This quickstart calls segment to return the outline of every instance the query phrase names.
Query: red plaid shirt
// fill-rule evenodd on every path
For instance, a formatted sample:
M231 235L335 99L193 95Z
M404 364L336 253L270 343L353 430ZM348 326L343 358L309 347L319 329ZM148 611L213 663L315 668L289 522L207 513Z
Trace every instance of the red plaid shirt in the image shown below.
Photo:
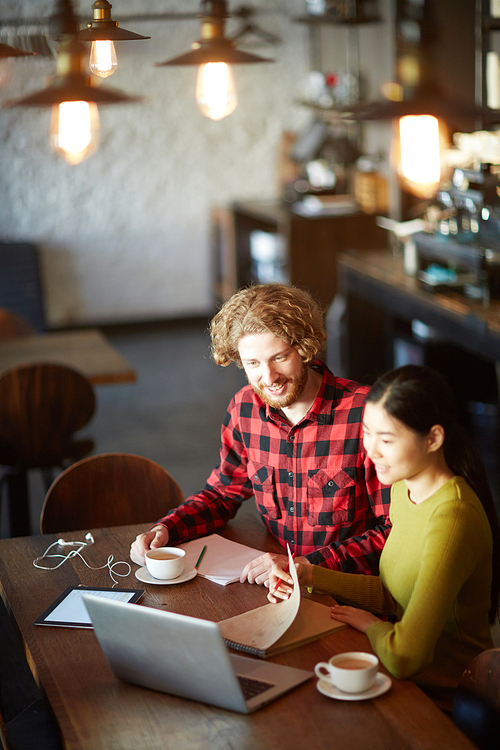
M323 381L312 407L298 424L291 426L277 410L264 404L249 385L242 388L231 401L222 425L220 463L212 472L203 490L189 498L160 521L169 529L169 542L176 543L215 532L234 516L243 502L255 494L256 504L268 529L285 548L287 542L297 555L305 555L312 563L347 572L378 573L379 557L389 530L389 488L382 488L377 478L373 465L364 452L362 442L362 418L364 398L369 388L348 380L336 378L322 362L315 361L312 366L323 374Z

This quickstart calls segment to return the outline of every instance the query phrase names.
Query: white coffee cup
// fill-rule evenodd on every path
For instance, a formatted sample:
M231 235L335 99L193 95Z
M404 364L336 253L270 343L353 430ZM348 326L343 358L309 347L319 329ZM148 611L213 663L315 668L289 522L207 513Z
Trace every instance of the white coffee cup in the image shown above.
M320 662L315 665L315 673L321 679L329 682L338 689L347 693L356 693L366 691L374 684L378 671L379 660L374 654L363 652L345 652L331 657L328 662Z
M169 580L177 578L184 572L185 564L185 550L174 547L162 547L151 549L146 552L145 557L146 566L150 574L155 578L161 580Z

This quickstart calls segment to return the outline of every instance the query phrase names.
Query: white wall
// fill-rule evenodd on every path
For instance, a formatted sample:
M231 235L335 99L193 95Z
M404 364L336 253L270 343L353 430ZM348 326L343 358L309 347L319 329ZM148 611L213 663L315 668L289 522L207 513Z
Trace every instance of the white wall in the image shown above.
M292 22L292 18L305 12L306 0L260 0L258 22L284 40L280 46L256 48L255 53L276 58L276 64L239 66L234 70L240 105L233 114L218 123L201 116L194 101L195 68L156 68L152 66L187 50L200 33L199 20L119 23L125 28L153 37L149 40L117 44L118 72L102 84L147 98L145 104L101 106L101 145L98 153L73 168L51 153L48 140L50 110L21 108L0 111L0 240L33 241L42 247L48 321L53 326L146 320L209 314L213 307L210 235L210 208L239 199L272 198L277 196L277 154L282 130L299 130L312 115L294 102L298 85L308 72L309 61L307 26ZM44 87L44 77L54 74L54 62L49 58L11 60L11 81L0 92L0 100L26 95ZM173 12L199 12L199 0L114 0L113 15L117 18L136 13ZM56 4L47 0L23 0L21 10L16 0L0 0L0 19L23 17L49 17ZM386 76L387 23L369 38L384 51L380 74ZM91 19L91 0L75 0L75 11ZM390 0L379 0L383 14ZM230 33L237 27L233 20L227 26ZM240 4L229 2L230 9Z

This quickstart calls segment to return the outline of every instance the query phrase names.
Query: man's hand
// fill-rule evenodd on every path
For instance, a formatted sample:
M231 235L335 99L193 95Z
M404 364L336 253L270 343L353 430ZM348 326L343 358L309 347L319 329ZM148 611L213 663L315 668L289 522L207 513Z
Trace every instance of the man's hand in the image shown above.
M154 548L162 547L167 545L169 536L168 529L162 525L157 525L147 532L138 535L131 546L130 555L133 562L141 566L145 566L145 554L149 549Z
M242 571L240 577L240 582L243 583L247 581L252 584L256 583L263 586L268 580L270 571L275 563L283 567L288 563L288 557L284 555L270 553L266 553L248 563Z
M256 583L260 585L268 585L270 571L274 564L276 564L283 568L288 564L288 556L280 554L270 553L266 553L247 564L240 575L240 583L247 581L250 583ZM310 562L304 557L296 558L296 562L301 562L307 564Z

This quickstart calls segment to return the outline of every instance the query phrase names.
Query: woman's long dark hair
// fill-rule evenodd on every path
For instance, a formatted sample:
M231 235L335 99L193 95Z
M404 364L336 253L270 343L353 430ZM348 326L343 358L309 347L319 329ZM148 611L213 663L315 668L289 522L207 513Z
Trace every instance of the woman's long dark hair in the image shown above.
M387 412L419 435L424 436L428 434L432 426L438 424L443 426L445 434L443 449L446 462L451 471L456 475L464 478L480 499L489 521L493 540L491 600L489 615L490 625L494 622L498 614L500 593L500 526L485 468L479 452L463 427L457 422L457 412L453 392L441 375L432 369L424 366L407 365L386 373L375 382L365 400L374 403L382 401Z

